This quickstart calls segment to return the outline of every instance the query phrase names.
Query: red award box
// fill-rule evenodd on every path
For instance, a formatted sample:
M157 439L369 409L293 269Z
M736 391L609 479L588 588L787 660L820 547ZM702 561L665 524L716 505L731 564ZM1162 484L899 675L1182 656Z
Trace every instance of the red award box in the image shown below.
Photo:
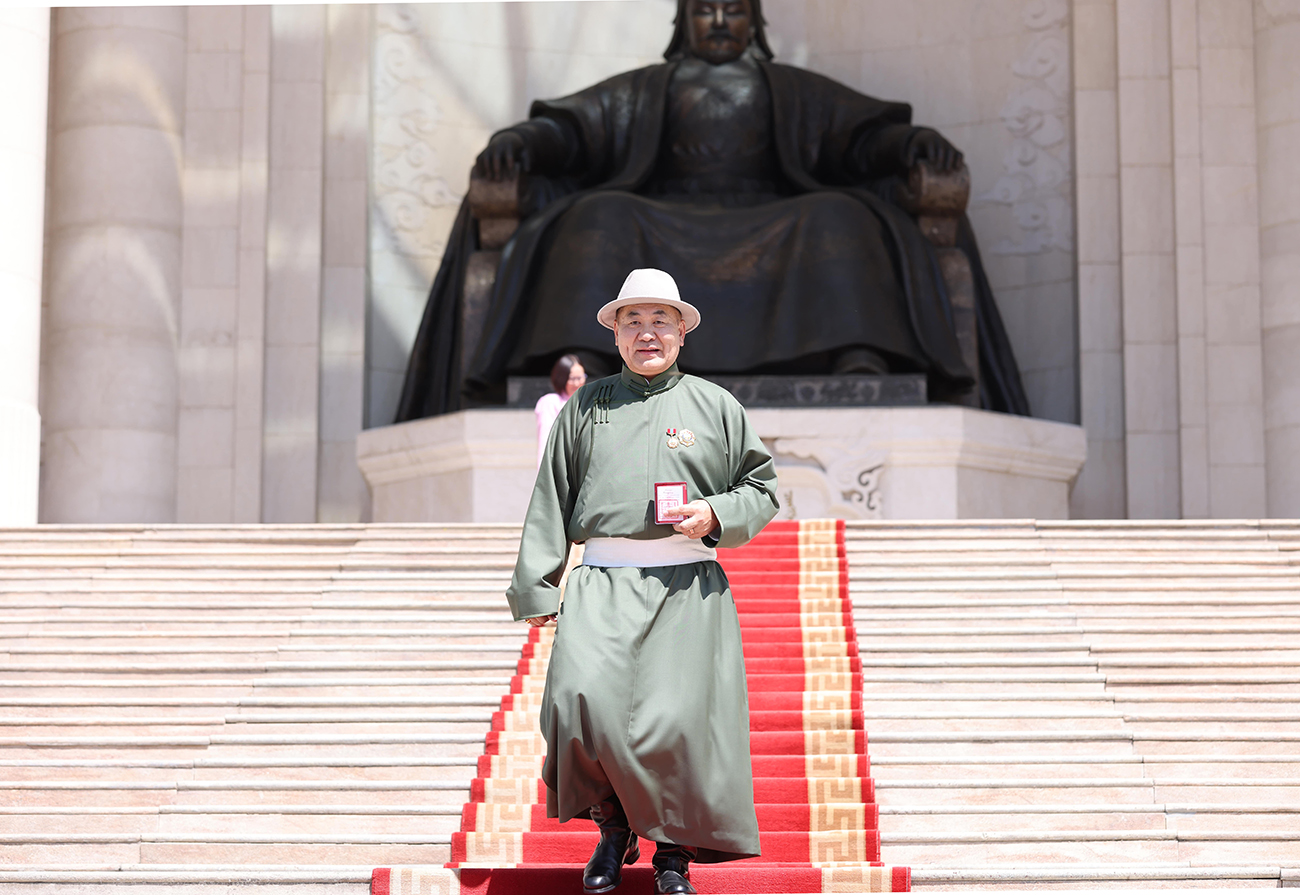
M685 482L654 483L655 522L659 524L675 524L680 521L682 517L675 515L665 515L688 502L687 493L687 486Z

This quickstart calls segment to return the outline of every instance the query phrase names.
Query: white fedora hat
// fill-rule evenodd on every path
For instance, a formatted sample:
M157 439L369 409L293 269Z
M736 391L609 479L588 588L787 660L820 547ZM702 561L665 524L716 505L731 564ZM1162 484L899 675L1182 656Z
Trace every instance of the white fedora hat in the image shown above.
M629 305L642 304L661 304L678 309L686 325L686 332L690 332L700 325L701 319L698 309L681 299L676 283L672 276L658 269L647 268L633 270L626 279L617 298L601 307L597 316L600 324L611 330L616 329L616 317L618 309Z

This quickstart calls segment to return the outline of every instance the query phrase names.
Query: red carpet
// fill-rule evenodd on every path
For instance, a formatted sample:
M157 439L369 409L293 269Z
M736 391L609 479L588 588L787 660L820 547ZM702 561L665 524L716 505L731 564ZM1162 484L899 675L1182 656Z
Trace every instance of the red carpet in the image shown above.
M861 670L849 601L842 522L828 521L774 522L746 548L718 551L735 595L744 640L751 715L751 747L762 856L744 861L692 867L691 878L700 893L790 893L910 891L909 868L880 866L878 821L862 714ZM545 817L545 797L539 775L545 749L536 722L554 628L532 629L510 689L494 719L462 819L461 831L453 835L449 868L377 868L372 877L372 895L414 895L425 892L495 895L580 894L582 868L599 838L594 823L576 820L564 825ZM641 861L626 872L617 895L647 895L654 890L649 862L655 846L643 840Z

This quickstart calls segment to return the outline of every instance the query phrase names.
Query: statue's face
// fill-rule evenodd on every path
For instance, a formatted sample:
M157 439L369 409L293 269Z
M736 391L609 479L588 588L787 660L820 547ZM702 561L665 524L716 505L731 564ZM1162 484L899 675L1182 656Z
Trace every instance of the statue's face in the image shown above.
M616 318L615 340L620 354L630 370L649 379L669 369L676 360L684 341L685 324L679 312L671 306L647 303L626 306L618 310Z
M693 55L715 65L730 62L740 57L749 45L752 34L752 8L749 0L689 0L687 5L689 46Z

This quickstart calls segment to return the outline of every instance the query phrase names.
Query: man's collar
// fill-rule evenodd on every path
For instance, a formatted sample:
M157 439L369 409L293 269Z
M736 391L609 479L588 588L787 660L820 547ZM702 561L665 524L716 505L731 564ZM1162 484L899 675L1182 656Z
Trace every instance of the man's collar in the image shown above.
M683 375L679 370L675 362L670 368L649 380L642 376L631 371L625 364L621 372L621 380L623 384L633 391L643 396L647 396L666 391L674 387L681 379Z

